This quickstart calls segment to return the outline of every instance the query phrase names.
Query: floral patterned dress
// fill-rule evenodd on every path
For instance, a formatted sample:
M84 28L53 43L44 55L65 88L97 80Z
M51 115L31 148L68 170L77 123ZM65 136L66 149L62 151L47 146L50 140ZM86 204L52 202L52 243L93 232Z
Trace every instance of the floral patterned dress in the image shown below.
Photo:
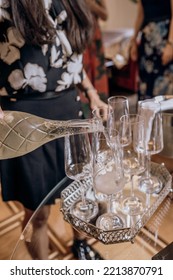
M16 29L13 25L11 20L9 0L0 0L0 80L0 95L15 95L16 93L29 94L36 91L40 94L46 91L54 91L58 93L74 84L81 82L82 76L82 56L74 54L63 29L62 28L62 23L67 19L67 15L61 4L60 6L61 1L53 0L44 0L45 8L50 19L50 20L57 29L56 39L55 44L50 46L46 45L42 47L35 47L27 45Z
M162 49L166 44L168 36L171 15L170 0L142 0L144 11L144 24L142 29L142 33L141 40L139 48L139 92L138 90L139 99L141 100L154 97L160 95L173 95L173 61L165 66L162 65L161 59Z
M48 17L57 29L55 43L51 45L37 46L27 45L14 26L11 19L10 1L6 0L0 0L0 89L1 105L4 110L12 110L23 111L37 115L44 118L62 120L81 118L82 112L75 85L81 82L83 78L82 70L83 72L82 56L73 52L63 27L62 23L68 19L66 12L60 1L54 0L43 0ZM40 203L58 182L65 176L64 167L64 139L62 138L48 143L34 151L21 157L0 161L0 171L3 201L15 200L19 201L28 209L35 210ZM49 98L43 98L43 94L53 92L55 97ZM50 204L55 200L53 199L47 203ZM60 191L54 197L59 197Z

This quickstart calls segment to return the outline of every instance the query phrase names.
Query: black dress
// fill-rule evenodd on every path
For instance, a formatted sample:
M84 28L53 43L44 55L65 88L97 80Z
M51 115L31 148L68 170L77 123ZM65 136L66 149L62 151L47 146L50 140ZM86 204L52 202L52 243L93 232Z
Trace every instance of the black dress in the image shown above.
M173 61L165 66L162 65L161 60L162 49L166 44L168 37L169 28L170 24L171 12L171 5L170 0L142 0L142 3L144 11L144 22L141 32L142 30L141 42L139 48L139 99L141 100L153 97L159 95L173 95Z
M46 45L39 47L27 45L24 40L17 32L15 28L12 24L10 10L10 2L7 0L2 12L0 12L0 74L0 87L1 105L4 110L14 110L28 112L45 118L59 120L76 119L82 117L81 105L75 88L75 84L79 83L83 80L82 69L82 56L72 52L72 50L62 26L62 22L68 20L66 12L60 2L55 0L49 1L50 7L45 7L49 12L49 16L57 28L57 34L55 43L50 46ZM28 209L35 210L43 199L60 180L65 176L64 167L64 139L59 139L48 143L34 151L22 157L0 161L0 169L3 201L15 200L19 201ZM49 98L49 92L54 93L53 97ZM61 195L58 192L57 196ZM53 203L53 200L48 202ZM48 93L45 97L45 93Z

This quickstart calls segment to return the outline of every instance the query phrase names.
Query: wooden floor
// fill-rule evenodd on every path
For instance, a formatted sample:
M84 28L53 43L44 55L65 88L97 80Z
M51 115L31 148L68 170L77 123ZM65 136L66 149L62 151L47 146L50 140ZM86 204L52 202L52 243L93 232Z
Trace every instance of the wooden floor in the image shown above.
M21 226L24 215L24 212L21 204L17 202L10 202L6 203L2 201L1 194L0 196L0 260L19 259L31 259L31 256L29 254L24 240L20 242L20 246L18 246L17 253L12 254L19 239L21 235L22 226ZM63 217L60 211L60 204L59 200L55 206L51 206L51 213L49 217L48 224L48 234L50 242L50 246L49 259L74 259L73 255L71 252L71 247L73 240L73 232L71 227L68 223L63 220ZM97 243L95 239L89 239L88 242L93 245ZM25 240L30 237L25 236Z
M5 203L2 200L0 195L0 256L0 260L9 260L18 241L21 234L22 227L21 223L24 216L24 212L22 207L19 203L15 202L11 202ZM70 249L72 242L72 231L70 226L66 223L64 224L63 218L57 219L60 223L55 225L52 213L48 223L48 233L50 241L50 252L49 259L60 258L65 258L72 259L73 255L71 254ZM21 247L17 251L16 259L29 259L31 258L26 248L24 241ZM56 211L57 216L57 211L58 203L55 208L52 207L51 211ZM55 227L62 230L58 230L58 236L56 236ZM53 226L50 225L53 224ZM14 256L15 259L15 253Z
M3 260L8 260L10 257L14 247L20 235L21 231L21 220L22 222L24 212L20 204L8 203L3 203L0 195L0 249L0 259Z

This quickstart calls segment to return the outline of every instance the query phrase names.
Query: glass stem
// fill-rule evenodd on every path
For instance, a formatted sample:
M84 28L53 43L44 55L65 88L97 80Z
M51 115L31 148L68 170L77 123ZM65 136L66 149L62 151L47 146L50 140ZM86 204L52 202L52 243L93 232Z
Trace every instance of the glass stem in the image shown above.
M81 209L83 210L87 209L87 207L86 198L84 184L83 186L82 182L80 182L81 196L81 202L82 200Z
M107 213L111 213L112 211L111 212L112 200L112 195L109 195L107 201Z
M149 209L150 207L150 203L151 197L150 193L146 193L146 208Z
M151 164L151 157L149 152L146 156L146 162L147 160L146 165L146 177L149 178L150 178Z
M133 176L132 174L130 178L131 186L131 196L134 197L134 187Z

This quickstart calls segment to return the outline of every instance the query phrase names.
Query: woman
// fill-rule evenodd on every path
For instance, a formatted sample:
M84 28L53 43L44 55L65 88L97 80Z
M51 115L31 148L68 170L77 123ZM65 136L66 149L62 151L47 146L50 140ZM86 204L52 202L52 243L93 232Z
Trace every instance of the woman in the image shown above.
M131 41L131 45L130 54L133 61L138 61L139 69L139 90L138 92L140 101L141 100L154 97L158 95L166 95L173 94L173 0L138 0L138 11L134 29L134 35ZM141 31L141 37L138 48L137 39L139 31Z
M86 90L90 103L92 109L98 106L106 105L99 98L95 89L84 72L82 62L82 54L92 36L92 16L87 8L84 0L2 0L0 6L0 85L1 105L3 110L15 110L28 112L45 118L61 120L74 119L82 117L81 106L77 95L76 86ZM57 183L65 176L64 167L64 154L63 139L50 142L31 153L24 156L7 160L0 161L0 169L3 201L15 200L20 201L23 205L25 209L25 218L23 222L24 227L34 211L43 199ZM48 256L48 241L46 224L50 209L50 205L46 205L40 212L34 224L33 238L38 240L33 257L37 259L46 259Z
M105 65L104 47L103 46L101 29L100 27L99 20L106 21L108 17L108 14L105 0L86 0L87 4L91 11L93 15L94 25L94 32L92 41L87 48L84 53L84 58L83 60L85 69L89 78L96 89L100 97L103 101L106 101L108 96L108 80L107 71ZM83 109L84 113L87 118L91 116L90 107L88 103L88 99L84 96L86 95L81 94L81 97Z

